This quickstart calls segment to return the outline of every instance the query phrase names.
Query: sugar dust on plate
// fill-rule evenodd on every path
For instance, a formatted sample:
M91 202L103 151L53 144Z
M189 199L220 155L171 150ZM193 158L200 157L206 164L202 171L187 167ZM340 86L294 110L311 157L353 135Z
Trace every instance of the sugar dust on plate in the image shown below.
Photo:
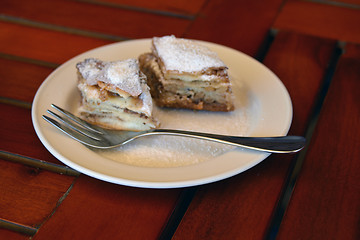
M235 148L234 146L203 140L185 137L157 135L139 138L129 143L114 149L104 151L102 150L97 152L106 158L120 163L143 167L180 167L200 163L217 157ZM233 87L233 91L236 98L235 102L238 106L235 105L235 111L226 113L199 111L167 109L154 108L154 114L159 119L162 124L161 128L176 129L231 135L244 136L248 135L251 131L252 127L256 124L260 108L257 100L246 87L241 82L237 82Z

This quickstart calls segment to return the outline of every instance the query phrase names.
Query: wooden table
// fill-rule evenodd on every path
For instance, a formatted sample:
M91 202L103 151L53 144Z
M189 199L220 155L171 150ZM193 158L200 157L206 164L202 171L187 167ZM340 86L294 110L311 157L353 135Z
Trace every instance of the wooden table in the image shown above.
M324 1L196 0L188 1L146 0L54 0L50 1L2 0L0 4L0 80L0 239L254 239L360 239L360 197L360 44L360 2L355 0ZM70 58L90 49L118 41L167 35L167 34L219 43L243 52L262 62L280 78L290 93L294 114L290 134L303 135L308 139L308 146L298 154L286 155L274 154L250 170L225 180L200 186L174 189L146 189L121 186L94 179L69 168L52 156L40 142L34 131L31 120L31 104L38 87L55 68Z

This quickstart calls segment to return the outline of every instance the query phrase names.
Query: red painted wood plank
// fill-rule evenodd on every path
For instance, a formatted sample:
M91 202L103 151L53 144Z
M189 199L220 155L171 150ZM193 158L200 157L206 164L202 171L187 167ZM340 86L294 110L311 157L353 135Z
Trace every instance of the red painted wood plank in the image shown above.
M360 213L359 209L360 197L360 179L359 175L360 163L360 141L358 137L360 130L360 81L360 45L349 45L344 56L340 60L335 75L324 104L317 127L314 133L305 162L279 233L279 239L292 239L296 238L307 239L359 239L359 225Z
M0 52L7 54L29 58L51 62L56 63L62 63L71 58L85 51L107 44L111 43L111 41L91 38L53 31L19 25L10 23L0 22Z
M314 37L288 32L281 32L276 36L276 40L272 45L268 54L270 57L265 57L264 64L274 72L284 83L292 99L293 109L293 118L291 132L294 134L303 135L305 125L309 119L313 105L321 83L325 71L332 53L331 49L335 48L335 41L329 41Z
M215 0L209 2L200 12L197 18L191 26L184 36L188 38L192 38L215 42L221 44L231 47L253 56L255 55L267 34L270 28L272 23L276 16L283 1L279 0L263 1L241 0Z
M69 188L74 180L74 177L63 175L25 166L24 165L10 162L0 159L0 190L1 194L0 203L0 218L25 225L35 227L41 224L49 217L56 207L59 200Z
M273 27L282 30L291 30L297 32L328 38L357 43L360 43L360 30L359 26L360 22L360 9L341 7L331 5L309 2L311 1L301 1L297 0L295 1L287 1L275 21Z
M263 239L265 233L284 181L292 156L275 154L257 166L243 173L228 180L201 187L190 206L176 232L174 239L235 239L240 237L244 239ZM335 42L306 36L288 33L280 33L276 38L265 60L266 64L275 71L291 93L297 92L293 99L294 107L294 115L297 119L292 126L291 133L296 134L302 134L307 124L307 118L325 71ZM296 75L301 72L310 72L313 74ZM304 87L311 84L311 87Z
M0 235L3 239L20 240L29 240L29 236L28 236L18 233L5 229L0 228Z
M140 38L151 37L155 35L166 35L171 33L178 34L182 34L190 24L190 20L136 11L126 10L119 8L115 8L93 4L90 4L78 1L62 0L54 0L50 1L44 0L39 0L35 2L30 2L26 0L2 0L1 9L2 14L28 19L34 21L43 22L51 24L102 33L123 37L132 38Z
M181 189L163 190L133 188L107 183L81 175L68 196L63 202L51 219L41 227L35 239L52 239L56 238L65 239L90 239L94 238L101 239L157 239L176 203L180 190Z
M174 0L170 1L166 0L154 0L150 1L136 0L99 0L99 2L116 4L119 6L128 6L137 7L154 10L161 11L165 11L179 14L190 15L196 15L200 11L201 7L205 4L206 0Z
M0 103L0 111L7 114L0 114L0 150L34 158L54 163L61 164L60 162L51 155L41 143L36 134L32 126L31 113L30 109L27 109L6 104Z
M0 59L0 78L2 82L2 86L0 89L0 97L11 98L31 103L34 97L37 90L41 84L50 73L54 70L53 68L45 67L18 61L5 59Z

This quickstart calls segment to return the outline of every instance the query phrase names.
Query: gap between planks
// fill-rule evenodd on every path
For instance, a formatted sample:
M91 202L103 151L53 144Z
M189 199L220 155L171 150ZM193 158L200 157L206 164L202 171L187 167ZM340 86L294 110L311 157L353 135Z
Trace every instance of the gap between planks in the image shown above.
M88 37L108 40L113 41L120 41L131 40L128 38L119 36L111 35L99 32L89 31L81 29L68 27L64 26L46 23L18 17L10 16L11 15L0 14L0 21L1 21L18 24L20 25L38 28L43 29L71 34Z
M6 220L0 218L0 228L11 230L11 231L23 234L30 236L34 236L37 233L38 229L25 225Z
M54 69L61 65L59 64L45 61L29 58L13 55L0 52L0 58L15 61L22 62L39 66L46 67ZM27 109L31 109L32 102L23 101L16 99L5 97L0 97L0 103L8 104L11 105Z
M35 227L33 227L26 225L21 224L0 218L0 228L8 229L8 230L22 234L32 237L36 235L38 231L42 226L44 224L54 215L58 208L68 195L73 187L77 179L78 175L76 175L76 176L72 183L65 193L59 199L55 207L44 221Z
M338 1L324 0L305 0L309 2L322 4L326 5L330 5L338 7L343 7L352 9L356 9L360 10L360 6L359 4L355 4L343 2Z
M127 10L140 12L153 14L158 15L183 19L189 20L193 20L197 17L195 15L187 14L183 14L169 11L152 9L145 8L116 3L94 0L78 0L79 2L83 2L85 3L98 5L108 7L117 8Z
M32 158L0 150L0 158L9 161L23 164L29 166L53 172L70 176L79 176L80 174L79 172L69 167L56 164L47 162L45 161Z
M321 110L329 88L331 84L334 73L338 62L340 58L344 51L345 44L342 42L338 42L338 44L333 51L329 64L328 68L326 70L322 84L318 95L307 127L304 135L307 140L307 144L303 150L296 155L293 159L289 168L288 174L278 202L276 206L264 239L269 240L275 240L277 236L279 230L286 210L288 206L297 181L299 175L301 171L303 163L305 160L308 148L309 142L310 142L318 121Z

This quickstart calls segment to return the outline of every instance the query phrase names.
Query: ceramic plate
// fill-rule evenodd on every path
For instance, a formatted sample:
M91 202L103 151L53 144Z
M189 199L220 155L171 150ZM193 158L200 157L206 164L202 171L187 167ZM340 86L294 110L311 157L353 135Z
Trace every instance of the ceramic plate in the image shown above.
M80 101L80 97L77 87L76 63L90 57L109 61L136 58L141 54L150 51L151 39L141 39L110 44L84 53L73 58L59 67L47 77L38 90L33 102L32 111L32 117L34 128L43 145L59 160L70 167L80 172L98 179L122 185L150 188L172 188L192 186L218 181L238 174L256 165L269 156L270 154L226 145L188 138L169 136L150 136L138 139L124 146L110 150L102 151L90 149L68 137L43 120L42 116L53 103L75 113ZM286 135L291 124L292 118L292 105L288 92L278 77L262 64L250 57L236 50L217 44L199 41L216 52L229 68L229 73L232 82L236 111L229 113L218 113L181 110L159 109L155 107L154 112L155 117L160 121L163 128L172 128L241 136L281 136Z

